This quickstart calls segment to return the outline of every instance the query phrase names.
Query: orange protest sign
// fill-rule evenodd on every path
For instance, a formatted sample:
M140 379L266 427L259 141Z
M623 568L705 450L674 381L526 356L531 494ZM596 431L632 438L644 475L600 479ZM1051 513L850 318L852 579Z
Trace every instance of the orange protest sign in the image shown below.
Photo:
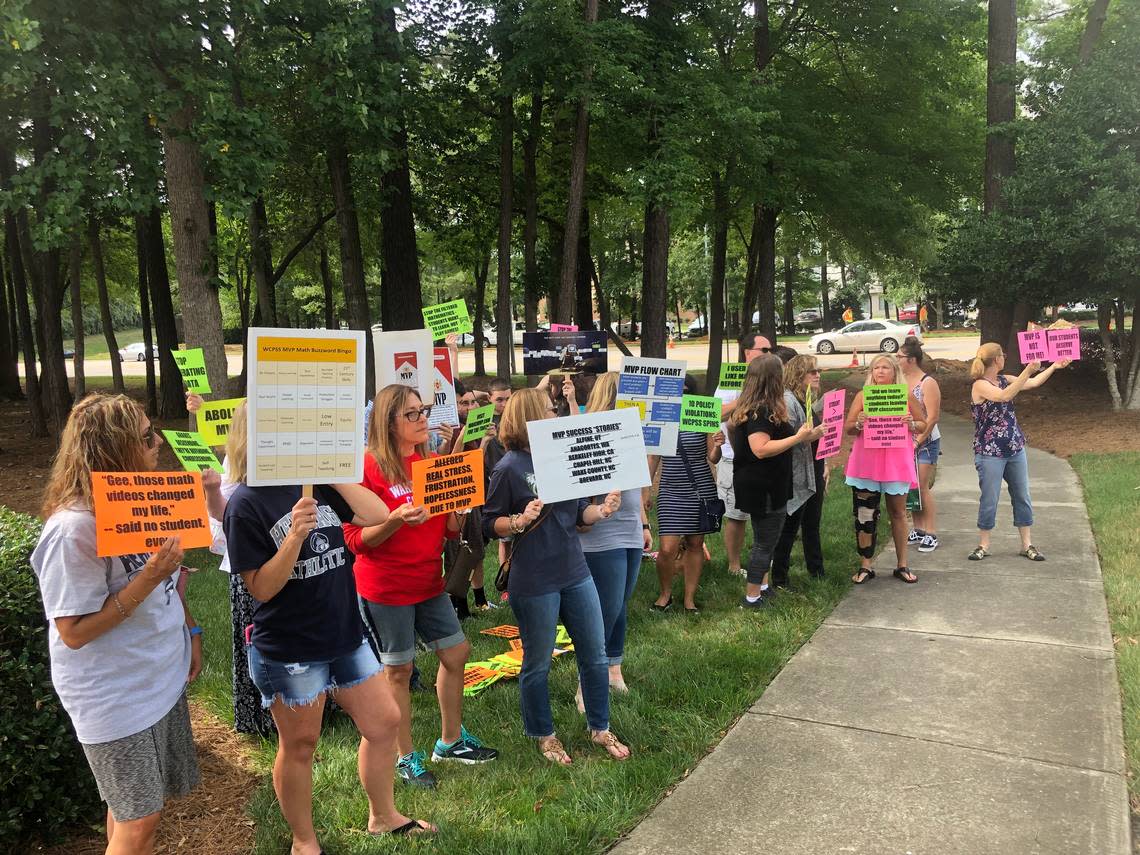
M509 640L509 647L511 651L518 650L522 650L523 646L520 638L514 638Z
M414 504L425 506L430 516L482 505L484 501L484 482L483 451L475 451L435 457L414 462L412 466Z
M501 625L499 626L481 630L480 633L483 634L505 638L517 638L519 635L519 627L511 625Z
M170 537L178 536L184 549L210 546L213 539L210 529L201 472L93 472L92 477L93 506L97 531L97 556L102 557L154 552Z

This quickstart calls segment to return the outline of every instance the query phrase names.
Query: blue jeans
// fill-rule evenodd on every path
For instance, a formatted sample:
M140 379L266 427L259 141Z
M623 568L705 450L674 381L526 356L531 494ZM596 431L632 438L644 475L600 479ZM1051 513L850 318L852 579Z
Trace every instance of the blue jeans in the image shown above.
M586 552L585 557L593 578L601 605L605 642L605 651L610 665L621 664L623 658L627 621L627 606L636 585L642 558L642 548L618 548L596 552Z
M250 678L260 693L263 708L269 709L277 699L290 708L311 704L327 691L356 686L380 672L381 667L367 641L362 639L360 647L335 659L314 660L302 662L282 662L265 657L252 643L247 648L247 658Z
M986 531L992 530L996 523L996 512L1003 478L1007 484L1012 504L1014 525L1018 527L1028 527L1033 525L1033 514L1029 491L1029 477L1026 453L1024 449L1012 457L1006 458L975 454L975 466L978 472L981 493L978 517L978 529Z
M609 687L602 612L593 579L586 578L558 591L536 596L510 595L509 602L517 620L524 651L522 666L519 677L521 713L525 732L532 739L555 734L549 696L548 679L559 617L571 636L582 689L588 727L596 731L609 730Z

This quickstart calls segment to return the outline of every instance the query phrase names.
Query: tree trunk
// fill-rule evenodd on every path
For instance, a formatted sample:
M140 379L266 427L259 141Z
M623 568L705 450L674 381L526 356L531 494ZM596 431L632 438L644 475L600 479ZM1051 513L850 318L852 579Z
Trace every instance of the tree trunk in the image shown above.
M987 128L985 160L983 209L986 214L1004 210L1006 203L1002 188L1003 182L1015 170L1015 141L1010 123L1014 122L1016 107L1016 61L1017 17L1016 0L989 0L987 50ZM979 325L982 343L996 342L1004 344L1010 339L1013 319L1013 307L1010 302L982 299L979 308Z
M93 218L88 220L88 241L91 253L93 270L96 282L101 322L111 364L114 391L122 394L125 390L122 366L118 358L118 349L110 307L101 240L98 223Z
M25 268L19 244L16 217L11 213L5 213L5 240L12 279L15 302L15 311L21 340L25 374L25 388L29 406L31 434L36 437L48 437L48 424L44 406L36 356L35 338L29 304L29 291ZM5 155L0 155L0 168L7 168L8 162Z
M252 203L248 215L248 221L250 236L250 246L253 274L256 285L257 301L263 324L269 327L277 327L271 244L267 234L268 228L267 213L263 196L259 194Z
M0 397L10 400L17 400L23 397L19 381L18 366L18 349L15 322L15 308L14 299L9 299L10 291L11 258L4 259L0 253L0 333L8 333L0 336Z
M475 375L486 376L483 325L483 319L486 312L486 286L489 273L490 250L488 246L486 251L480 253L480 257L474 267L475 295L475 316L473 338L475 369Z
M156 417L158 412L157 388L153 352L152 325L148 287L146 224L145 216L137 213L134 218L138 291L144 348L148 356L145 363L146 377L146 411L149 417Z
M73 232L69 254L69 279L71 303L71 314L73 329L73 366L74 394L77 401L86 395L85 374L85 335L83 314L82 283L83 243L81 228L77 227ZM109 358L117 360L117 354L109 354Z
M180 347L176 317L174 312L167 263L161 209L156 205L150 209L145 226L145 235L147 250L147 274L155 333L159 354L159 367L160 383L158 403L158 414L160 418L173 419L186 417L185 398L181 376L172 353Z
M543 97L543 81L540 76L536 81L532 90L528 132L522 143L524 196L525 200L525 219L523 241L524 265L524 317L527 330L537 330L537 309L540 296L540 287L536 251L538 227L537 149L542 127Z
M794 333L794 293L795 281L798 271L798 255L794 257L785 255L783 260L784 270L784 298L783 317L784 333L789 336Z
M822 326L822 330L827 332L830 328L831 320L830 295L829 292L827 250L822 253L820 272L821 290Z
M510 290L513 180L514 176L514 129L513 92L509 90L506 69L514 56L509 36L512 25L503 5L498 10L499 45L500 61L502 68L498 101L500 145L499 184L500 196L497 253L496 329L497 333L496 356L496 372L498 376L509 380L513 355L513 327Z
M590 243L589 216L588 211L583 208L578 240L574 297L573 321L582 330L594 329L592 286L592 263Z
M733 170L729 165L723 177L719 174L713 174L713 242L709 299L708 331L709 337L705 390L705 395L713 395L719 382L725 316L725 285L729 220L728 178Z
M667 343L666 314L670 228L668 212L662 201L652 200L646 205L643 240L643 267L641 309L642 315L640 345L642 357L666 357Z
M334 311L335 307L333 281L331 273L327 245L322 236L319 249L320 253L319 264L321 279L323 288L324 316L325 328L331 330L338 328Z
M777 341L775 283L775 271L777 215L776 210L757 202L754 206L754 219L751 243L756 257L756 266L754 274L757 282L759 321L759 332L768 339L774 347ZM751 305L745 308L751 315Z
M1080 39L1078 55L1078 64L1084 64L1090 59L1100 38L1107 15L1109 0L1095 0L1089 10L1085 28Z
M211 237L210 207L206 200L202 152L189 133L193 120L193 109L187 105L180 108L162 130L167 194L185 338L188 348L202 348L209 382L217 394L229 394L228 367L224 347L221 310L218 296L216 255Z
M349 328L366 332L366 393L369 397L377 391L370 314L364 271L358 217L351 177L349 154L342 140L334 139L329 146L327 161L338 227L341 273L344 287L346 311Z

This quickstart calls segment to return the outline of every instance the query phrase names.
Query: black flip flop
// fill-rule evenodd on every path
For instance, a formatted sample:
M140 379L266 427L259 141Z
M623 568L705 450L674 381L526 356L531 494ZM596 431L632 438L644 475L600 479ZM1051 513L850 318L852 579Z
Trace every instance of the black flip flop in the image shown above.
M671 596L664 605L659 605L655 602L650 605L651 611L664 612L670 610L673 601Z
M912 572L908 567L899 567L894 570L892 575L896 578L908 584L915 584L918 580L917 575ZM907 578L905 574L909 574L912 578Z
M853 584L860 585L865 583L870 580L874 579L876 575L874 570L869 568L860 568L855 575L865 574L862 580L852 579Z
M403 825L385 832L368 832L372 837L395 836L407 836L418 831L427 834L436 834L428 825L421 824L421 820L412 819Z

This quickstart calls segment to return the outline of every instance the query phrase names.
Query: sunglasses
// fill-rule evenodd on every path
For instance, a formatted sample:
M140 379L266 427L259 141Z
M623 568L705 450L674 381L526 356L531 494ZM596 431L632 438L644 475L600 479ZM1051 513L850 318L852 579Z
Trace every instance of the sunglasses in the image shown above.
M746 352L758 352L764 354L768 354L773 352L773 349L769 347L761 347L759 348L746 348Z
M432 405L424 406L417 409L406 411L401 415L409 422L414 423L419 421L423 418L429 417L432 410Z
M153 449L157 443L157 433L152 425L148 425L146 432L142 435L141 439L148 449Z

